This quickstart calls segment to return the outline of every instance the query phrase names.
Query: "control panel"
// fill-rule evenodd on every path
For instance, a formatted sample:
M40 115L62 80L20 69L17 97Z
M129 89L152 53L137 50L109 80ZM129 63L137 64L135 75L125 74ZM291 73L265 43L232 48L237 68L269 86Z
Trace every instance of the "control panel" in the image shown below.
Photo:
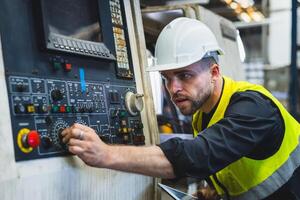
M62 141L61 133L65 128L77 123L85 125L93 129L103 141L109 144L145 145L145 138L140 113L143 109L143 94L137 93L130 48L124 7L122 0L93 0L89 1L79 0L57 0L49 1L45 0L27 1L26 5L22 0L2 0L0 4L4 11L0 13L0 31L2 43L4 66L8 93L15 154L16 161L71 155L67 147Z
M9 76L10 99L13 110L12 114L14 121L14 125L13 129L16 134L16 139L20 138L21 145L18 143L18 151L21 155L28 152L30 148L38 146L38 152L36 156L47 156L55 154L58 155L67 153L66 145L61 140L61 132L67 127L75 123L82 124L93 128L104 142L112 144L144 145L143 125L140 119L139 113L143 108L142 95L136 94L135 88L118 85L113 85L103 82L87 82L83 91L80 82L59 80L55 79L45 79L14 76ZM30 136L33 130L37 136L31 136L30 142L25 139L28 133ZM28 129L27 134L23 132Z

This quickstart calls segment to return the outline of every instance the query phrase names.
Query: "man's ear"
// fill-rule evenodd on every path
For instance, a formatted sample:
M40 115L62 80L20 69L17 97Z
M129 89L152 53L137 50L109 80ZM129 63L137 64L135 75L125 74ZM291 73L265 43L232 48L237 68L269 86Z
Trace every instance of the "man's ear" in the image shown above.
M214 80L218 78L219 78L220 74L220 70L219 65L214 63L214 64L211 65L210 70L212 78L212 80Z

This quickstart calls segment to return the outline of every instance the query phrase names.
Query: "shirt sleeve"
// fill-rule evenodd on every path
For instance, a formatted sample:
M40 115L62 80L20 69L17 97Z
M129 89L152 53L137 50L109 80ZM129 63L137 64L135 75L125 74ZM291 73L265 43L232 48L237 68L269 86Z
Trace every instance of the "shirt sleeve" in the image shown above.
M228 107L222 120L201 132L194 140L183 140L179 138L173 138L159 145L167 158L172 164L176 177L190 176L200 178L205 178L218 171L235 161L244 156L255 159L263 159L275 153L279 148L283 138L284 132L283 121L278 109L270 100L259 93L252 91L248 91L234 94L231 99Z

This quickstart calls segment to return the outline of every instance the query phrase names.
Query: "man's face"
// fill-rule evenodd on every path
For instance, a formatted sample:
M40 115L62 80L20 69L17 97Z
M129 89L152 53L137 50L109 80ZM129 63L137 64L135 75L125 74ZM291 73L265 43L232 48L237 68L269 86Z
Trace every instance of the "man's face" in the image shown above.
M213 87L211 75L210 71L209 66L202 66L209 63L203 63L199 62L195 63L184 68L174 70L170 70L161 72L161 73L165 80L166 87L170 95L173 102L180 110L182 114L186 115L190 115L196 112L200 108L201 108L211 95L213 91Z

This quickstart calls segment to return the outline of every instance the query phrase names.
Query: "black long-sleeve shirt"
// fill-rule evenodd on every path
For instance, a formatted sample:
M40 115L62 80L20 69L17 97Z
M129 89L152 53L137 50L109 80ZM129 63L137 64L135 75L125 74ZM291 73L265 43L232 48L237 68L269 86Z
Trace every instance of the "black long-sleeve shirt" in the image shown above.
M190 176L203 179L216 172L222 169L231 163L245 156L254 159L264 159L274 154L280 147L284 134L284 123L279 111L272 101L259 93L254 91L243 92L235 93L232 97L225 113L224 118L217 123L208 128L204 129L194 140L184 140L177 138L171 139L159 145L162 150L173 167L176 177ZM300 188L300 170L298 169L293 178L283 186L282 192L275 192L271 199L275 199L284 193L286 197L289 192L300 199L300 192L294 188ZM210 113L203 115L203 119L202 126L206 127L216 108L216 106Z

